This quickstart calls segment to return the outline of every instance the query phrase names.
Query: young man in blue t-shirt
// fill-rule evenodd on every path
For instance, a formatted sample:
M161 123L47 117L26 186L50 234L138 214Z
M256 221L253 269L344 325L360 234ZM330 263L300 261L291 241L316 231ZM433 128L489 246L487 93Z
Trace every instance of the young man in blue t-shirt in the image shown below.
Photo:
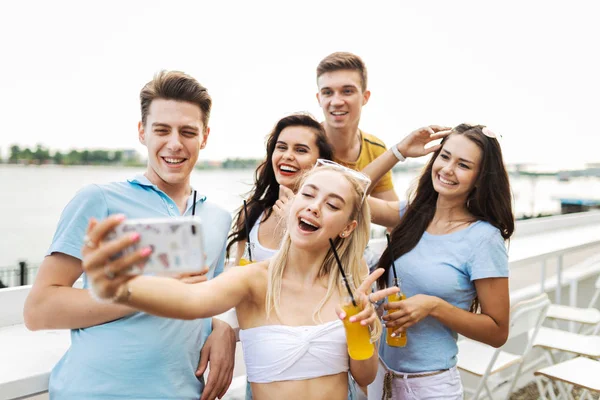
M191 188L190 178L200 150L205 147L209 133L208 123L212 101L206 89L193 78L181 72L162 71L141 90L141 120L138 126L140 142L148 148L148 163L146 172L125 182L88 186L79 191L63 211L52 243L43 262L25 305L24 318L28 329L71 329L71 347L52 371L49 384L50 399L212 399L223 396L231 381L235 354L235 334L229 325L216 319L183 321L161 318L137 312L121 305L99 303L90 296L84 273L83 290L71 287L82 274L81 248L92 243L83 243L88 223L92 219L103 219L112 214L121 214L127 218L146 218L191 215L193 211L202 218L206 249L207 264L210 268L207 274L182 278L193 284L220 273L223 269L226 239L231 220L228 212L206 201L199 188ZM202 375L208 363L211 367L205 388Z

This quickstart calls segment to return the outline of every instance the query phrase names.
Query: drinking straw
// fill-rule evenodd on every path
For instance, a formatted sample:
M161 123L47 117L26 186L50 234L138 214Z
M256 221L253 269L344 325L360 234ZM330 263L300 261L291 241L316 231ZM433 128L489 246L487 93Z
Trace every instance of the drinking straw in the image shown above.
M195 189L194 191L193 196L193 201L192 216L195 216L196 200L197 193ZM191 229L193 234L195 235L196 233L196 229L195 225L192 225Z
M248 249L249 261L252 262L252 258L250 240L250 230L248 217L247 208L247 203L245 199L243 203L244 205L244 210L245 226L248 238L247 240L248 244Z
M387 242L389 251L390 251L390 255L392 260L392 266L394 277L396 284L398 281L398 279L395 264L395 258L393 252L393 250L391 246L391 242L389 233L386 233Z
M195 189L194 191L193 196L193 201L192 216L195 216L196 200L197 193Z
M332 239L330 238L329 240L331 248L335 257L338 266L343 278L345 284L352 301L353 305L356 307L357 305L346 277L345 273L338 255L334 244Z

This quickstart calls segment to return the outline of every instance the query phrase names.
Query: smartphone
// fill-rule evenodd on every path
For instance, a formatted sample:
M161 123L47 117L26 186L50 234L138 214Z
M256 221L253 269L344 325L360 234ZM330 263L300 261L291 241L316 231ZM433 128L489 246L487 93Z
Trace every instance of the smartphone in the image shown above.
M129 273L133 274L150 273L171 274L169 273L197 272L203 270L205 265L205 258L204 243L201 226L201 219L197 216L187 216L183 217L177 217L142 219L127 219L119 225L115 229L108 238L113 239L136 232L140 234L140 240L123 251L123 255L149 246L153 251L143 266L133 266Z

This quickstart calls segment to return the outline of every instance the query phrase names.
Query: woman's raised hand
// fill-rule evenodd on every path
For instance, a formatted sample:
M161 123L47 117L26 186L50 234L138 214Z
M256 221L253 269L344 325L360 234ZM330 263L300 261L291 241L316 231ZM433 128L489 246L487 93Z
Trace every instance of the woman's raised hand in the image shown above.
M294 192L286 186L280 185L279 188L279 197L273 206L273 210L278 219L279 223L283 224L283 228L285 228L289 212L289 207L294 197Z
M349 319L350 322L358 322L362 325L372 325L378 318L378 317L375 307L377 302L384 299L388 296L398 292L399 288L395 286L377 291L373 292L371 290L373 283L384 273L384 269L378 268L368 276L354 293L354 298L357 303L363 310ZM339 306L336 309L339 318L343 320L346 316L346 314Z
M106 240L106 236L126 218L122 215L113 215L99 222L94 219L90 219L82 250L82 266L87 275L91 285L92 293L101 300L118 301L127 294L127 282L136 276L125 272L134 265L142 264L153 251L149 248L143 248L137 251L123 255L119 255L124 249L138 241L140 237L138 233L132 233L113 240Z
M431 142L448 136L451 132L451 128L449 127L434 125L424 127L420 128L412 132L396 145L401 154L406 158L410 157L414 158L423 156L436 151L442 146L439 144L428 147L424 147Z

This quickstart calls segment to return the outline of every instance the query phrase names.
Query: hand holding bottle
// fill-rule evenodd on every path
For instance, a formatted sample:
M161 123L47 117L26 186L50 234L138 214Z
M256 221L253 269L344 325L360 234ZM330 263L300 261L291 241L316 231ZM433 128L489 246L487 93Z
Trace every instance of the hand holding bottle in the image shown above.
M384 309L389 313L382 318L387 328L394 328L393 336L398 335L409 327L417 323L429 315L435 307L438 299L437 297L420 294L418 294L401 301L389 302L384 305Z
M353 298L346 296L343 303L336 310L339 317L344 323L348 345L348 349L350 357L356 360L362 360L370 358L375 350L371 340L371 330L378 318L378 316L374 306L376 302L381 300L388 296L398 292L398 287L388 288L371 293L371 287L378 277L382 275L384 271L383 269L377 269L366 278L359 287L355 290L352 283L351 277L348 277L348 284L353 294Z

